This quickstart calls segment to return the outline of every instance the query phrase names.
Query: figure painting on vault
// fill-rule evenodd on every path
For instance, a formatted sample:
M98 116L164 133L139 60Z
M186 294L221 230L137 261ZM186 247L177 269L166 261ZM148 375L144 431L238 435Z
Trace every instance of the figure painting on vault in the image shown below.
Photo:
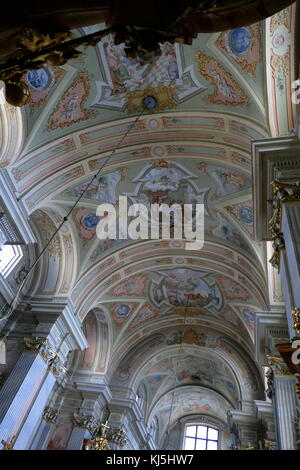
M204 204L206 200L206 194L210 188L199 188L193 180L197 178L180 165L175 164L164 160L160 160L151 165L144 167L137 177L132 180L133 183L138 183L133 193L127 193L134 203L144 203L148 208L152 204L156 203L160 204L164 203L170 205L174 203L181 204Z
M215 199L219 199L225 196L250 187L251 186L251 182L250 178L242 173L234 171L230 169L222 167L217 167L209 165L205 162L198 163L198 168L200 172L211 177L211 178L215 183L216 186Z
M93 104L97 104L109 106L121 107L125 105L127 94L139 90L144 90L145 88L156 89L167 86L171 86L176 88L177 98L181 100L192 93L203 90L204 86L199 83L194 74L193 65L188 66L184 71L181 66L181 60L178 47L167 42L160 45L161 49L161 55L156 57L152 62L143 62L139 59L126 57L125 48L125 44L115 45L112 36L108 35L98 45L104 73L103 81L96 82L97 88L97 95Z
M181 268L159 272L161 279L158 281L153 280L150 289L150 296L157 307L165 303L175 307L183 307L206 308L213 307L219 311L222 304L222 296L219 288L215 282L208 277L206 273L189 269Z
M85 191L84 197L86 199L114 204L117 200L118 197L117 192L117 187L121 179L121 175L119 171L117 171L99 177L96 181L90 184L86 191L85 190L88 185L89 180L71 189L64 192L62 197L78 197Z

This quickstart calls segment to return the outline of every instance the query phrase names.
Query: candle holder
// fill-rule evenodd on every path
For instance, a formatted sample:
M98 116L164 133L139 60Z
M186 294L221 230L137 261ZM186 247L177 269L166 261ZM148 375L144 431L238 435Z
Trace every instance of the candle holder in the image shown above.
M106 423L101 423L95 433L93 439L84 439L84 450L109 450L109 443L116 445L120 447L124 447L127 442L127 437L123 429L119 428L114 428L108 425L106 420Z

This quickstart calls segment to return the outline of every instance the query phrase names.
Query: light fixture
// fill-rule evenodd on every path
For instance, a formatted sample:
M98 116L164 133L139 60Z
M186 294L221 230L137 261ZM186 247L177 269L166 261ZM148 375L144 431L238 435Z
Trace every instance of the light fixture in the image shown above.
M84 450L110 450L109 443L116 445L120 447L124 447L127 442L127 436L122 428L114 428L108 425L108 421L104 422L106 423L101 423L94 435L92 439L84 439L84 442L83 446Z

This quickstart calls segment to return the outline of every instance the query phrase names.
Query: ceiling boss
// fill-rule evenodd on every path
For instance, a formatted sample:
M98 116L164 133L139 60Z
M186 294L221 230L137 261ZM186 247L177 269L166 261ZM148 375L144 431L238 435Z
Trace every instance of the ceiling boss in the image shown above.
M16 13L13 5L7 4L1 14L0 27L0 78L5 84L5 99L13 106L23 106L28 102L30 95L29 89L22 77L27 73L47 65L59 66L81 55L80 46L95 46L106 34L113 33L115 44L125 43L125 51L128 58L139 57L147 63L161 53L160 44L166 42L191 44L198 33L220 31L247 25L263 19L271 15L293 2L289 0L275 0L268 2L267 8L263 0L214 0L192 1L176 0L157 3L153 1L141 2L134 0L127 1L115 0L110 2L103 0L65 1L63 6L57 1L46 4L26 3L26 7L21 6ZM102 22L104 29L91 34L75 37L71 30Z

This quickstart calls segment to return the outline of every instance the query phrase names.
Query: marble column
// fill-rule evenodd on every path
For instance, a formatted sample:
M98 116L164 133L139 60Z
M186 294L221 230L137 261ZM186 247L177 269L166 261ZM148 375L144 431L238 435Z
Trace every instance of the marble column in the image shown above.
M88 416L81 414L76 413L73 417L74 427L71 433L66 449L69 450L81 450L83 445L83 440L86 438L90 439L99 426L99 425L93 416Z
M295 429L296 411L297 406L295 389L296 385L296 378L292 375L275 375L274 380L274 403L276 426L276 431L278 446L278 450L291 450L296 449L295 443L296 439Z
M295 336L295 332L292 327L293 323L293 318L290 312L296 307L300 307L300 223L300 202L288 201L282 204L282 225L281 229L283 234L286 249L281 251L280 264L280 270L282 281L283 291L286 305L287 323L288 321L289 332L291 337Z
M47 368L45 363L38 353L28 352L23 352L9 376L6 380L0 392L0 441L3 440L8 443L19 433L20 429L30 412L32 404L38 396L46 375L47 375ZM0 444L0 449L3 449L4 445Z
M295 450L296 436L295 422L297 417L296 376L291 374L281 356L269 356L268 360L272 374L270 377L272 394L271 392L274 411L277 448L279 450Z
M0 393L0 437L6 444L1 445L4 447L12 441L14 441L14 449L27 449L30 444L37 429L40 418L56 380L61 380L64 376L65 370L56 351L50 346L46 338L30 337L25 337L24 342L25 350L20 357L7 379Z
M59 413L58 409L51 408L50 406L46 406L43 412L42 418L30 446L30 450L41 450L44 446L48 439L47 439L50 434L53 425L56 421L57 417Z

